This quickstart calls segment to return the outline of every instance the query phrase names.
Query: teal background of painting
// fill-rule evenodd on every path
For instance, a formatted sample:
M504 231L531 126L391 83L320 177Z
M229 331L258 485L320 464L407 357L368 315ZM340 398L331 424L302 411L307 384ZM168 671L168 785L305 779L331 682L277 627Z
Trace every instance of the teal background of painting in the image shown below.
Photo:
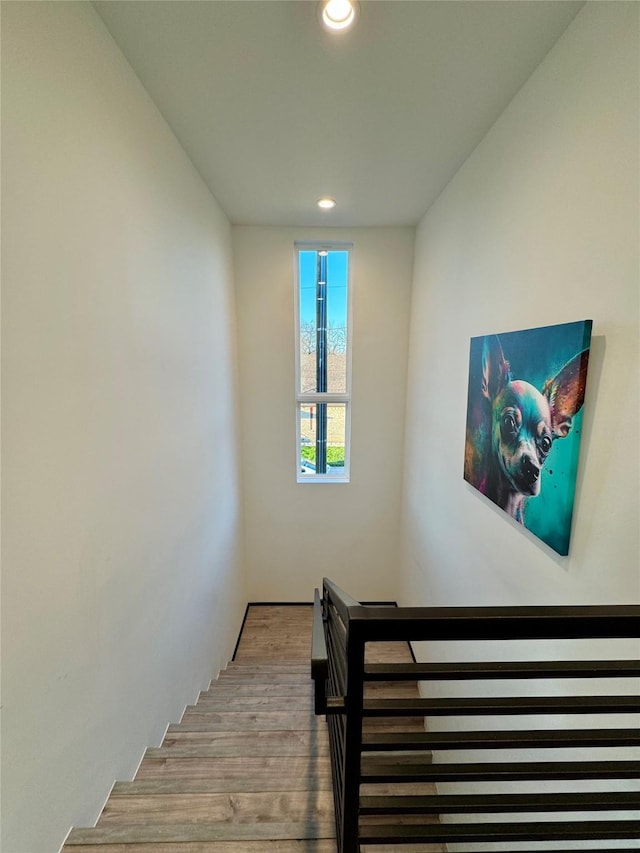
M524 516L524 526L541 539L561 555L568 554L575 494L583 415L583 409L575 417L571 433L565 439L556 439L542 472L540 495L527 499Z
M568 555L584 411L584 407L574 418L572 430L567 437L555 440L542 472L540 495L527 499L524 515L524 526L561 555ZM572 323L515 332L498 334L505 359L509 362L513 379L525 380L541 390L546 380L555 376L563 366L577 354L590 347L592 321L580 321ZM472 339L471 360L480 358L480 375L483 337ZM477 374L477 364L473 373Z

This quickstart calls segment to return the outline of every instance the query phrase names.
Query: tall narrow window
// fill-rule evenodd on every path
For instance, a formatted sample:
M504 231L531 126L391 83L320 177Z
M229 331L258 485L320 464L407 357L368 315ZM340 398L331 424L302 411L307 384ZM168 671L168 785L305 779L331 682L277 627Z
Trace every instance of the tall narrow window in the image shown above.
M350 246L342 244L318 245L296 244L297 264L296 308L296 360L297 478L299 482L310 481L349 482L350 390L350 298L349 275Z

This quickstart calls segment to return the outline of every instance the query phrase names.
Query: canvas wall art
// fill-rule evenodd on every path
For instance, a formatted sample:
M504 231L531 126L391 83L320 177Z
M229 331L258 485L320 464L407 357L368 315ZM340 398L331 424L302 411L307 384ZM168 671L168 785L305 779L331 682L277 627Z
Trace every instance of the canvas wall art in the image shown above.
M468 399L464 473L465 480L562 556L568 554L575 492L592 324L591 320L471 338L470 350Z

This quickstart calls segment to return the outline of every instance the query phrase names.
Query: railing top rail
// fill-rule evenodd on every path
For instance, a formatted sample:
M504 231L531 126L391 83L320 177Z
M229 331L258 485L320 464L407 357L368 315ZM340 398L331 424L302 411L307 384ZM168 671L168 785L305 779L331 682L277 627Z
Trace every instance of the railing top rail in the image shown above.
M345 625L353 614L353 609L363 607L360 603L345 592L332 581L327 578L323 578L323 588L338 611Z
M362 605L326 577L323 583L324 589L343 621L365 641L386 640L463 640L481 639L492 640L523 639L640 638L640 605L515 606L475 607L405 607L391 608Z
M591 605L585 606L466 607L406 608L388 608L365 607L350 610L351 626L365 640L446 640L485 639L490 640L523 639L640 638L640 605Z

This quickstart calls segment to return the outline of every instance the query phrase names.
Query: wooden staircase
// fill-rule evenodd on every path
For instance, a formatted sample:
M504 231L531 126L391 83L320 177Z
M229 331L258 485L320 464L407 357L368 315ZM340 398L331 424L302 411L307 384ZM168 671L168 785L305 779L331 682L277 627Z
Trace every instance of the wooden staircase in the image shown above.
M326 727L313 713L313 696L308 663L286 660L256 664L230 663L194 706L187 707L180 723L169 727L161 747L147 750L134 781L116 783L95 828L72 830L64 846L64 853L222 853L302 853L335 853L333 807Z
M326 719L314 715L310 659L312 606L251 606L248 612L235 659L200 696L196 705L187 707L179 724L169 726L161 747L147 750L134 780L116 783L95 827L72 829L61 853L308 853L336 853L334 810ZM424 731L422 718L415 720L369 720L366 727L372 736L384 737L386 733ZM373 700L389 696L409 698L418 696L416 682L391 685L380 683L367 685L367 695ZM382 662L398 659L398 651L375 643L371 659ZM393 785L364 785L361 793L384 795L395 789ZM422 851L436 853L444 849L438 845L404 845L402 852ZM363 853L391 853L398 848L391 844L363 846ZM431 793L434 787L403 786L407 793ZM362 819L374 826L380 819L373 811ZM401 660L411 660L405 647ZM430 760L423 750L421 762Z

